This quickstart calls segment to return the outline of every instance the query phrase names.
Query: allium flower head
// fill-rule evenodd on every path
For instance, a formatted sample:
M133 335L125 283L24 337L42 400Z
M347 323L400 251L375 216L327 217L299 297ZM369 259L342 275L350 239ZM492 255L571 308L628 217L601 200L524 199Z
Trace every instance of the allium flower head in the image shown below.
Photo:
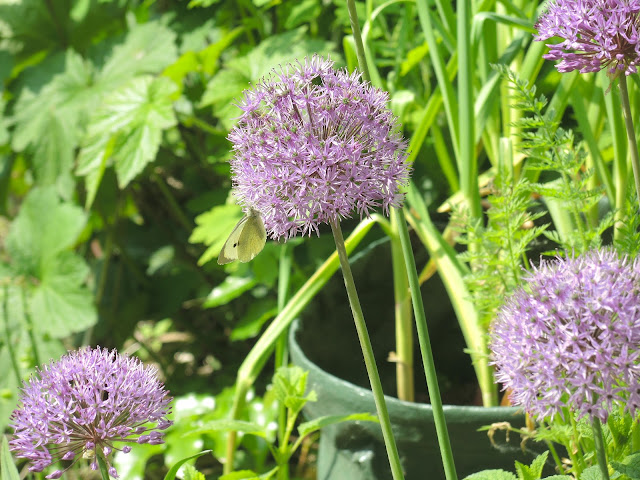
M575 258L545 261L528 276L524 287L517 290L505 303L492 326L490 345L498 381L511 391L511 399L514 404L523 406L527 412L542 417L553 416L566 407L576 413L578 418L586 416L606 421L614 403L623 404L628 412L635 416L640 404L640 260L631 261L610 250L594 251Z
M640 0L554 0L536 24L538 35L535 40L543 41L555 36L565 39L561 43L548 45L551 51L543 57L550 60L560 60L556 67L559 72L568 72L578 69L581 73L596 72L606 68L610 76L614 77L623 72L627 75L635 73L640 59L639 31L640 27Z
M399 131L396 119L387 106L388 94L361 81L360 74L333 70L333 61L314 56L296 64L287 66L262 79L253 89L245 91L243 100L237 106L244 112L229 135L235 154L231 164L234 181L234 192L240 204L258 211L263 218L268 234L274 239L318 232L318 225L348 217L355 210L361 215L368 215L372 208L381 206L386 212L390 206L401 206L403 199L397 190L408 181L409 166L406 162L406 144Z
M116 449L128 454L132 447L126 445L121 448L114 446L114 442L161 444L164 440L162 431L172 424L167 418L171 399L153 369L146 367L136 358L126 356L99 347L95 349L85 348L68 354L40 369L24 384L18 407L11 416L14 435L9 445L18 458L25 458L31 462L30 471L39 472L51 464L61 460L76 460L82 456L93 459L91 469L98 469L97 454L105 460L110 476L117 478L117 473L110 461L111 453ZM45 477L49 479L60 478L65 470L57 470Z

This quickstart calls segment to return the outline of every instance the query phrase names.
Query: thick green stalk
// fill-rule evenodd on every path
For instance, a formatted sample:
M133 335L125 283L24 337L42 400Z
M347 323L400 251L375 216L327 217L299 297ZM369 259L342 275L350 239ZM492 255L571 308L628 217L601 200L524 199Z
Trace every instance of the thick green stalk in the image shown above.
M599 465L603 480L609 480L608 466L602 430L600 420L597 418L592 418L592 426L597 459Z
M397 395L399 399L414 402L414 397L413 330L411 303L408 280L403 256L402 247L394 219L399 213L396 209L392 209L390 213L393 235L390 236L393 272L395 310L396 361L396 373Z
M457 475L442 403L430 341L420 287L408 230L402 209L395 218L403 250L414 309L416 326L431 405L445 474L447 480L457 480Z
M621 98L622 108L625 124L628 139L629 149L631 156L631 162L633 170L636 191L639 203L640 205L640 161L631 112L631 109L629 99L626 76L624 74L619 76L619 87Z
M343 275L345 285L363 355L373 394L393 477L394 480L404 479L397 448L393 434L382 387L373 351L350 266L340 225L338 221L330 222Z
M106 463L104 459L100 453L96 452L96 457L99 468L101 474L102 480L110 480Z

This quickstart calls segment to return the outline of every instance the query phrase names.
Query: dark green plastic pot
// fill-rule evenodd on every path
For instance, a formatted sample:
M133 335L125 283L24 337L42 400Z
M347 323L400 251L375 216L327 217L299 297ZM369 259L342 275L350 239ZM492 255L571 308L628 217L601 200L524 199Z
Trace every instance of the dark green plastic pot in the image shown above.
M515 407L486 407L445 405L444 409L459 479L482 469L499 468L514 472L514 460L529 463L534 456L521 452L519 435L511 434L510 442L506 441L504 433L497 434L501 441L500 449L492 446L485 431L477 431L481 427L500 422L508 422L515 427L524 426L525 416ZM392 478L379 424L368 422L346 422L325 428L321 432L318 457L317 480L387 480ZM387 396L386 400L405 475L406 480L445 480L430 404L406 402ZM317 337L313 331L301 336L305 325L297 320L292 326L289 339L291 357L294 364L309 372L308 389L317 392L318 401L308 403L303 412L308 420L322 416L376 411L371 391L341 379L327 372L310 360L305 352L305 344L316 344ZM323 351L332 356L332 363L339 363L343 351L330 345Z

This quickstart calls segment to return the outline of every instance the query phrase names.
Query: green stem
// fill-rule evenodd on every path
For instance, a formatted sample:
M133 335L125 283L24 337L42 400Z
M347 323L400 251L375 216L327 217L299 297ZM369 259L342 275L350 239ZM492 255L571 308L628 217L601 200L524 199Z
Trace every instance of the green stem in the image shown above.
M608 470L608 466L601 424L599 419L594 417L592 420L592 426L595 446L598 463L602 476L602 480L608 480L610 479Z
M100 454L96 451L96 457L99 467L100 472L102 477L102 480L110 480L106 463L105 461Z
M455 465L441 399L425 315L415 261L410 241L409 234L403 211L399 210L395 217L404 255L413 304L416 326L430 400L445 474L447 480L457 480Z
M356 46L356 51L359 67L362 73L363 79L369 83L371 79L366 59L364 47L356 10L355 0L347 0L347 4L351 25L353 35Z
M359 300L350 266L340 225L336 220L330 222L342 271L345 285L363 355L373 394L393 477L394 480L404 479L397 448L393 434L384 396L369 336Z
M390 211L392 233L391 240L391 247L393 274L395 310L396 366L396 373L397 395L399 399L414 402L414 376L413 353L414 349L413 342L413 328L411 304L411 299L401 243L398 235L394 217L400 213L394 209Z
M281 245L279 265L278 288L278 313L282 312L287 300L292 258L289 244ZM288 364L288 351L287 344L289 328L287 327L279 337L276 343L275 350L275 371ZM290 430L288 433L288 419L287 410L284 403L280 402L278 406L278 437L281 448L287 446ZM281 480L287 480L289 477L289 468L288 461L280 464L278 469L277 478Z
M619 79L619 86L621 97L622 108L628 140L630 155L631 153L631 162L634 174L635 186L639 204L640 204L640 161L631 112L627 84L627 80L625 75L621 75Z

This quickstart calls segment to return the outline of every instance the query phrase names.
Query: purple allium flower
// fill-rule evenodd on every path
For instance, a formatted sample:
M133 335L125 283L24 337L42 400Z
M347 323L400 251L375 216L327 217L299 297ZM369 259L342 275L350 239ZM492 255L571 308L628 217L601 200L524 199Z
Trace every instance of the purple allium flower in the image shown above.
M497 380L510 390L512 402L534 415L545 417L561 414L564 407L575 412L578 418L586 416L606 421L614 403L623 403L628 412L635 416L640 404L640 261L622 257L612 250L605 249L601 251L596 250L575 258L544 261L526 277L524 288L517 289L501 309L492 327L490 344Z
M567 72L579 69L581 73L596 72L607 67L609 75L615 77L623 71L628 75L635 73L640 59L639 31L640 23L640 0L555 0L549 6L547 10L539 19L536 25L538 33L534 40L543 41L556 36L565 39L560 43L547 45L552 50L543 57L550 60L560 60L556 67L559 72Z
M388 94L361 81L360 75L334 70L332 61L313 56L265 77L251 90L247 90L238 106L244 112L229 135L236 156L230 161L234 178L234 192L240 204L258 211L261 215L268 233L274 239L318 232L318 225L348 217L355 209L361 216L368 215L372 208L380 206L387 212L390 206L401 206L404 197L397 192L408 180L410 168L406 161L406 143L401 136L396 119L387 106Z
M170 397L161 382L157 379L155 370L144 366L139 359L99 348L85 348L68 354L40 369L24 384L18 407L12 414L12 426L14 434L9 446L18 458L25 458L31 462L30 471L39 472L58 460L76 460L80 457L92 459L91 468L98 469L96 455L100 455L106 462L110 476L117 478L117 473L109 458L114 449L129 453L130 447L116 448L113 442L163 444L163 434L158 431L168 428L172 423L166 418L170 411ZM60 478L65 470L57 470L47 476L48 479Z

